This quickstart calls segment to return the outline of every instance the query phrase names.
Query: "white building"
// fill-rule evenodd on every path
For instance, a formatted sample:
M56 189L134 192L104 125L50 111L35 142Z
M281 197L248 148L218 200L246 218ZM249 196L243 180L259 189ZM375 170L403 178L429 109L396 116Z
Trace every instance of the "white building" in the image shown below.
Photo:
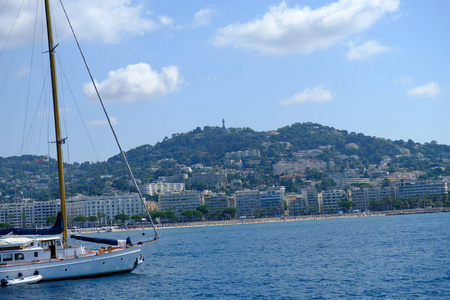
M252 190L247 190L237 191L235 195L237 214L239 218L244 216L249 217L259 213L261 217L270 216L279 216L283 214L284 206L284 194L285 188L280 186L276 187L269 187L266 191Z
M176 192L180 192L185 190L185 183L160 182L154 182L156 183L152 183L141 185L139 188L141 193L145 195L149 195L154 196L152 195L158 194Z
M322 192L322 202L321 211L325 213L335 213L340 210L339 209L339 203L343 201L346 194L344 190L340 189L333 189L331 190L327 190Z
M327 163L323 161L317 160L300 160L298 161L281 161L273 165L273 170L274 174L283 174L296 173L300 173L304 172L307 168L317 170L326 170L329 166L334 167L334 162Z
M199 206L203 204L203 198L201 192L195 191L182 191L184 192L171 193L159 194L159 207L160 211L172 211L176 214L178 218L181 218L183 211L188 210L195 210Z
M285 187L277 186L279 187L270 187L265 191L260 191L259 200L260 198L260 207L266 211L266 216L279 216L283 215L284 209L284 197Z
M229 205L228 196L224 193L206 193L208 194L204 194L203 198L204 200L204 204L209 206L211 212L213 213L221 211L222 211L230 206Z
M29 199L24 199L23 201L11 203L4 203L0 204L0 223L8 223L14 227L21 228L48 227L47 223L47 217L56 216L60 209L60 200L46 201L36 201Z
M140 199L138 193L127 193L123 194L116 194L96 196L88 196L80 195L68 198L66 202L67 219L72 219L78 216L83 216L87 217L94 216L98 216L99 211L104 214L107 220L113 220L116 215L121 214L125 214L129 216L144 214L146 213L146 208Z
M304 207L306 212L315 213L317 213L321 211L322 199L322 194L318 192L315 188L307 187L309 188L302 189L302 196L304 203Z
M442 180L411 181L404 180L397 184L396 185L397 195L398 199L408 198L412 197L416 197L429 194L439 194L443 195L447 194L447 184Z
M392 199L396 199L395 188L391 187L385 187L365 188L361 188L353 187L349 193L351 201L355 202L357 206L353 207L363 212L369 210L369 205L370 201L378 201L386 197L390 197Z
M249 217L254 215L254 210L260 207L259 190L244 190L240 191L237 191L235 194L237 214L238 217Z
M226 153L225 157L228 159L235 158L239 159L249 157L260 157L260 150L244 150L246 151L228 152Z

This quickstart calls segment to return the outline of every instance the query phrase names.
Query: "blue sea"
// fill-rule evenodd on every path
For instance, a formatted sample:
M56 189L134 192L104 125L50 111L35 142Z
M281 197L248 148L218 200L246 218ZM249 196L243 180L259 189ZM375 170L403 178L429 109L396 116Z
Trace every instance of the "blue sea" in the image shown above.
M450 213L350 218L220 226L165 229L159 231L160 240L145 253L146 259L143 265L131 273L100 278L38 283L34 285L0 288L0 299L212 299L446 299L450 299ZM122 238L129 236L136 241L142 238L143 230L95 234L104 237L118 236ZM146 230L146 236L152 236L152 231Z

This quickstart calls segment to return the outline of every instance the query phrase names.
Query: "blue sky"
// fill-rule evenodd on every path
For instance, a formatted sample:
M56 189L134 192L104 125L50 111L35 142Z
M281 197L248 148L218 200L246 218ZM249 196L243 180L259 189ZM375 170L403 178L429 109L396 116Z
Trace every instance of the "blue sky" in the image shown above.
M448 109L449 100L450 38L448 34L450 1L441 0L426 1L412 0L269 1L265 0L228 1L196 0L188 1L75 0L66 2L66 9L118 134L124 150L155 143L175 133L189 132L199 126L220 126L223 118L227 127L249 127L257 131L272 130L298 122L314 122L353 132L395 140L399 139L450 144ZM0 112L1 139L0 157L29 153L46 155L50 146L50 155L54 157L53 145L48 146L54 134L46 118L46 108L35 103L48 102L48 93L39 84L28 92L28 86L48 71L41 63L46 57L40 17L35 24L35 13L42 15L42 4L37 9L35 1L12 1L0 0L0 103L3 108ZM78 56L68 28L63 22L59 1L52 1L58 57L63 69L58 66L63 113L67 116L64 135L69 137L70 162L105 160L118 152L92 91L86 84L89 79ZM93 152L84 127L88 131L95 148ZM31 58L36 58L40 62L31 64ZM34 141L40 141L39 146L31 146ZM34 52L30 51L34 39Z

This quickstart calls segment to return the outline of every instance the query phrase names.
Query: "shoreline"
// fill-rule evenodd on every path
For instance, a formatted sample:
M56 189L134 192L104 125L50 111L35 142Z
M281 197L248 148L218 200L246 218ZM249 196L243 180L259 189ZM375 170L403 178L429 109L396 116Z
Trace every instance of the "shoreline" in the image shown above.
M435 213L450 212L450 207L442 207L440 208L410 209L406 210L397 210L380 212L364 213L327 214L321 215L312 215L290 216L285 217L263 218L233 219L235 220L205 221L161 224L155 225L156 230L179 228L206 227L238 225L285 222L320 220L365 217L394 216L392 215L405 215L431 213ZM141 227L143 226L121 228L114 226L107 226L109 227L71 229L69 233L80 233L118 231L152 230L153 228L150 226Z

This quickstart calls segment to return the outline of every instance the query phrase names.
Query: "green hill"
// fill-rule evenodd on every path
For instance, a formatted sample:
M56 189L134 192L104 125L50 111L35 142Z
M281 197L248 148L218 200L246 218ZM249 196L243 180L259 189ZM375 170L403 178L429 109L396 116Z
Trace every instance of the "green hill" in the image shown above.
M143 183L155 180L160 176L174 175L179 172L179 165L191 166L198 163L218 169L233 168L225 153L249 150L259 150L260 158L242 158L244 169L253 171L260 179L271 180L273 165L280 161L296 161L309 150L319 149L311 159L335 163L334 172L341 172L349 168L360 172L379 165L383 159L386 162L390 172L415 170L427 172L425 177L432 178L442 175L449 175L448 160L450 156L450 146L440 145L433 141L423 144L401 140L395 141L337 129L313 123L297 123L267 132L258 132L248 128L224 128L205 126L203 129L199 127L186 133L178 133L153 145L142 145L125 153L136 175ZM56 178L56 164L52 161L36 164L43 157L28 156L0 158L0 200L5 201L20 196L45 200L57 197L56 185L47 182ZM67 166L66 176L68 183L68 194L82 193L91 194L100 194L107 190L128 190L128 179L122 158L118 155L105 162L73 164Z

